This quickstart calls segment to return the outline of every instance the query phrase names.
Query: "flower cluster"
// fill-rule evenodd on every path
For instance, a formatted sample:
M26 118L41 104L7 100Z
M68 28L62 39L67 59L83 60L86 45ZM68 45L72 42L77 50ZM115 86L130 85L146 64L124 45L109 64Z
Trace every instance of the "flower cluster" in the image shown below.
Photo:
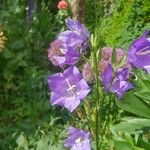
M53 42L50 44L50 48L48 50L48 56L49 60L54 64L52 65L63 67L61 66L68 65L73 65L79 60L81 53L85 51L85 50L88 46L89 33L83 25L78 22L80 21L70 19L66 19L66 24L68 28L69 29L59 34L57 39Z
M84 51L88 44L87 42L89 37L89 34L85 27L76 20L68 19L67 18L66 23L66 24L68 28L69 29L59 34L57 39L53 42L50 44L50 48L48 50L48 57L50 61L51 61L53 65L63 67L67 65L70 68L68 68L62 73L58 73L48 77L48 82L49 88L51 92L51 101L52 105L58 105L66 108L71 112L75 110L83 99L87 96L90 91L90 89L86 82L82 77L82 76L79 71L75 66L71 66L73 65L78 61L82 52L83 51Z
M117 70L114 77L113 76L113 69L111 64L108 64L107 68L106 69L102 74L101 76L102 80L102 85L104 86L104 90L107 91L114 93L116 93L118 95L118 99L121 99L124 93L128 90L133 88L133 85L127 81L129 72L127 67L122 67Z
M95 80L99 79L103 87L103 92L109 92L117 94L119 100L122 98L125 92L135 87L128 81L132 68L132 66L143 69L150 73L150 40L146 37L149 31L145 31L144 34L133 42L130 47L126 57L124 50L120 49L113 49L110 47L104 47L99 50L99 55L95 67L93 67L93 61L89 60L83 56L86 62L83 66L82 75L79 70L75 65L80 60L80 56L85 54L88 44L90 35L86 28L77 20L67 19L66 24L68 29L58 35L57 39L51 43L48 52L48 59L54 66L58 66L63 68L63 72L57 73L48 77L47 80L49 89L51 93L50 101L52 105L56 105L67 108L68 112L73 112L87 96L91 90L89 84L87 83L94 84ZM90 146L89 133L73 127L68 127L68 137L65 141L64 146L72 150L77 150L75 149L84 150L91 150Z
M47 80L49 89L51 92L51 96L50 100L52 105L56 105L67 108L70 112L73 112L79 105L84 98L89 94L90 90L90 88L87 83L86 80L84 80L82 75L78 69L75 65L78 61L80 57L81 54L85 52L85 51L88 46L89 37L89 33L84 26L77 21L78 20L67 19L66 22L68 29L58 35L57 39L50 44L50 48L48 50L48 58L51 63L56 66L58 66L62 68L66 67L68 68L62 72L64 73L57 73L48 77ZM73 150L79 149L80 150L90 150L90 147L89 132L85 132L81 130L71 127L69 129L69 135L67 140L66 138L65 144L64 146Z

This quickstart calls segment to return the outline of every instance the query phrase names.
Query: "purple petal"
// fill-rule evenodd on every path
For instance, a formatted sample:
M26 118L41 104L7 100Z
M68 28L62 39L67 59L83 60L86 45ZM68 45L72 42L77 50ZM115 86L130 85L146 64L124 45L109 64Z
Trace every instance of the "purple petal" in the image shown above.
M105 91L108 91L109 89L110 83L111 85L112 80L113 76L112 78L113 69L111 64L108 64L108 65L105 71L103 72L101 76L102 80L102 84L104 88Z
M150 74L150 65L146 65L148 66L144 66L144 69L148 72L146 73Z
M56 60L59 65L64 64L66 60L66 58L61 56L54 56L53 58Z
M87 139L85 140L80 143L75 144L71 149L72 150L91 150L90 145L90 141L91 140Z
M126 80L128 77L129 72L127 67L121 67L123 68L119 68L116 73L116 77L120 80Z
M70 83L71 81L73 85L75 83L76 85L78 81L82 79L82 76L77 67L73 66L74 67L70 67L64 71L64 75L68 80L69 78Z
M74 31L75 30L79 30L81 26L80 22L77 20L70 19L66 19L65 21L67 26L69 29Z
M69 127L68 130L69 134L68 132L68 138L65 140L64 145L66 148L70 148L72 150L77 150L75 149L84 150L90 150L90 143L89 136L89 132L86 132L82 130L72 127Z
M71 112L72 112L79 106L80 102L80 100L76 97L67 97L69 98L65 98L65 102L64 107L66 108Z
M66 24L70 30L77 32L79 32L80 35L81 33L85 35L84 36L90 37L89 36L90 34L89 33L85 27L77 20L69 19L64 20L66 21Z
M73 47L69 47L67 52L65 56L66 60L66 64L71 64L69 65L74 64L79 60L80 56L80 53L76 51Z
M126 91L128 91L128 90L133 88L133 85L127 81L122 81L119 80L115 81L112 85L110 89L110 92L115 93L118 95L118 99L121 99Z
M51 104L53 105L64 106L65 99L62 97L61 97L57 94L53 92L51 92Z
M148 31L146 30L141 37L140 37L133 42L132 43L130 46L128 53L128 62L132 64L134 66L138 68L144 68L144 66L150 65L150 42L146 37L148 33Z
M53 91L54 92L63 96L64 94L65 96L66 90L65 88L67 87L67 82L66 84L65 79L62 73L58 73L56 74L55 74L51 76L50 75L47 79L49 90Z
M65 31L59 34L58 39L63 41L65 43L70 47L73 47L80 44L80 46L83 41L84 43L84 40L81 36L76 34L75 32L67 30L68 31Z
M88 85L84 79L82 79L81 81L80 79L79 85L81 90L77 92L77 94L80 100L81 99L82 100L83 99L89 94L90 90L89 86Z

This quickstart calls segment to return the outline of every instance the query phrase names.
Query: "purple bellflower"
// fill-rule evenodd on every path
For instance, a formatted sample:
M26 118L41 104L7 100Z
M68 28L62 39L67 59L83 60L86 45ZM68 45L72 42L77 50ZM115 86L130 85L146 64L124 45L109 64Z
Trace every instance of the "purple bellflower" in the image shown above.
M102 84L104 88L104 90L108 92L108 91L113 93L117 94L119 100L120 99L121 99L126 91L128 91L128 90L133 88L133 85L127 81L129 74L128 68L126 67L119 68L116 73L114 79L113 76L113 69L111 64L109 63L105 71L102 73L101 78L102 80Z
M128 55L128 62L132 65L138 68L145 69L150 75L150 39L147 38L148 31L146 30L145 30L142 36L132 42L129 48Z
M71 150L91 150L90 146L89 133L90 132L86 132L79 129L77 129L73 127L69 127L68 130L68 138L65 140L64 145L65 147L70 149Z
M72 112L76 109L83 99L87 96L90 91L90 89L88 85L84 79L83 80L82 76L79 71L75 66L71 67L70 67L67 69L62 73L57 73L53 75L48 77L47 82L48 80L48 85L51 92L51 104L54 105L58 105L66 108L71 112Z
M64 43L60 40L58 39L54 41L50 44L50 48L48 50L48 56L49 60L53 63L52 64L56 66L71 65L75 64L79 59L80 55L78 51L73 47L69 47Z
M58 39L59 39L68 45L69 47L73 47L77 48L80 52L84 51L88 46L88 42L90 34L89 33L87 29L77 20L69 19L64 20L66 21L66 24L68 28L69 29L59 34Z

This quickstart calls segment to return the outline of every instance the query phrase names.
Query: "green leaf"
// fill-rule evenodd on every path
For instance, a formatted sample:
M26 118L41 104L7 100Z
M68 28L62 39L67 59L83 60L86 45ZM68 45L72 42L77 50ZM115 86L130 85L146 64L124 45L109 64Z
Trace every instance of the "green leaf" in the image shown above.
M124 141L120 141L114 140L114 144L115 150L134 150L133 146L128 143Z
M134 95L132 94L134 93L128 92L124 95L124 96L122 100L120 101L116 100L116 104L121 108L122 108L122 109L137 115L140 116L148 118L150 118L150 106L144 102L138 97Z
M123 121L125 122L122 122L112 127L111 130L117 132L122 131L130 134L134 134L135 133L140 131L138 130L142 130L142 128L146 127L150 127L150 119L146 119L140 118L142 119L138 118L129 118L129 117L125 120Z
M37 150L50 150L49 146L47 141L42 139L43 140L38 141L37 144Z
M17 139L16 142L17 143L19 148L24 148L24 150L27 150L28 148L27 144L28 146L28 142L26 138L22 133Z
M150 101L150 92L148 91L144 91L146 92L138 92L134 94L144 100L149 101Z
M137 83L136 81L135 84L135 88L136 86L134 94L140 98L144 101L147 100L145 101L150 101L150 93L149 89L150 85L150 76L144 72L142 71L137 73L138 77Z

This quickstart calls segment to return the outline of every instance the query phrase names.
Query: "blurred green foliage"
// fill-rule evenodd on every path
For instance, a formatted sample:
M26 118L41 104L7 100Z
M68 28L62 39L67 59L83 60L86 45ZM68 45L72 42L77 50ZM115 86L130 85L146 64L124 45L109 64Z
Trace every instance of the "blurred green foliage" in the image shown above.
M47 57L47 49L49 46L49 42L53 40L56 36L59 31L64 28L64 19L67 15L67 11L60 13L58 10L54 12L51 9L50 4L48 5L43 1L33 1L34 8L33 6L32 20L28 20L28 5L27 1L21 0L9 1L11 0L6 0L1 4L0 11L0 26L2 27L4 34L7 38L7 42L5 43L5 47L0 54L0 115L0 145L0 149L4 150L8 149L12 149L16 145L15 138L12 136L14 132L24 132L27 134L32 134L36 129L39 125L44 126L51 120L50 116L57 117L57 112L53 112L53 110L49 104L49 98L46 81L46 77L50 74L56 70L49 64ZM55 1L50 3L53 5L56 5Z
M127 50L131 41L140 35L141 35L145 28L150 30L150 8L149 1L145 0L115 0L115 2L113 6L112 6L113 11L108 14L104 14L102 20L101 18L100 26L100 30L102 39L105 41L105 44L110 46L117 47L125 48Z

